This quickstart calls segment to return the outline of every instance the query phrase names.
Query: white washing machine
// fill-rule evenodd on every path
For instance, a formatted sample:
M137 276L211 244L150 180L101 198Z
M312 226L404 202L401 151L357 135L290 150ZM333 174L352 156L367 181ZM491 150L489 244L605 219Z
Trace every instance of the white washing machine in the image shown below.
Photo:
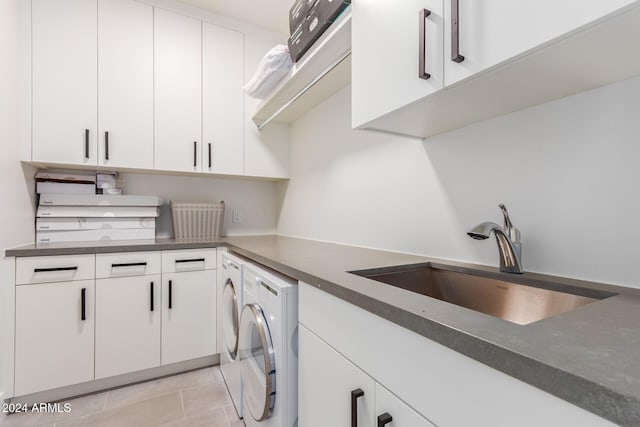
M243 305L243 289L242 272L245 261L231 253L222 253L222 263L224 283L220 311L222 342L222 348L220 352L220 369L237 413L241 419L243 415L242 406L242 387L240 367L238 356L238 343L240 315Z
M243 387L243 400L244 420L247 427L297 427L298 337L298 282L277 273L245 264L243 271L244 305L241 316L239 350Z

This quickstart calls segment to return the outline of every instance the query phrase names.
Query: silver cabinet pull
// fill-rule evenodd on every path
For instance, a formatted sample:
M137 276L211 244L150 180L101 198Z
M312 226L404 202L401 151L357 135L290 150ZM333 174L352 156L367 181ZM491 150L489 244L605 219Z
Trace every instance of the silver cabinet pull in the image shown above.
M458 63L464 61L465 57L459 53L459 0L451 0L451 61Z
M419 70L418 77L425 80L429 79L432 76L426 72L426 26L425 22L427 17L431 14L430 10L426 9L422 9L419 13Z

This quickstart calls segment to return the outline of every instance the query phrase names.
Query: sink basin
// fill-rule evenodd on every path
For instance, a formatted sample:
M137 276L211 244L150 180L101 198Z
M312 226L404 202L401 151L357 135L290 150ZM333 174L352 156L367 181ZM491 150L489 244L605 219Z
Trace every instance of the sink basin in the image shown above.
M430 264L431 263L355 271L349 273L369 278L377 281L444 301L506 320L517 324L524 325L563 313L614 295L613 293L552 282L538 281L521 275L505 278L505 274Z

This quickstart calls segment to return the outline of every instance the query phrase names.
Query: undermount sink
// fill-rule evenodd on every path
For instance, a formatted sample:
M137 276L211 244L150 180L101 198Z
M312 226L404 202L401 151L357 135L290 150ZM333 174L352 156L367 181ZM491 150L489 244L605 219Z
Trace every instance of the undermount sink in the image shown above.
M523 325L560 314L617 294L613 293L552 282L538 281L522 276L514 275L512 279L490 272L438 265L428 263L422 264L354 271L349 272L364 277L493 316L518 324Z

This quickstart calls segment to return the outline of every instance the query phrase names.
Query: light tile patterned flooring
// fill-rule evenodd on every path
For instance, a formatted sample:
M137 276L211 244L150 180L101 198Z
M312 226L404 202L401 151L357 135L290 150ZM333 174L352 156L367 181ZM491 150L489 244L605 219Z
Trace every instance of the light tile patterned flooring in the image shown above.
M91 426L110 427L183 427L244 427L243 421L238 419L222 377L218 366L157 379L64 401L71 403L71 411L67 413L18 413L7 416L1 424L2 427L32 427L36 426L57 427L87 427Z

